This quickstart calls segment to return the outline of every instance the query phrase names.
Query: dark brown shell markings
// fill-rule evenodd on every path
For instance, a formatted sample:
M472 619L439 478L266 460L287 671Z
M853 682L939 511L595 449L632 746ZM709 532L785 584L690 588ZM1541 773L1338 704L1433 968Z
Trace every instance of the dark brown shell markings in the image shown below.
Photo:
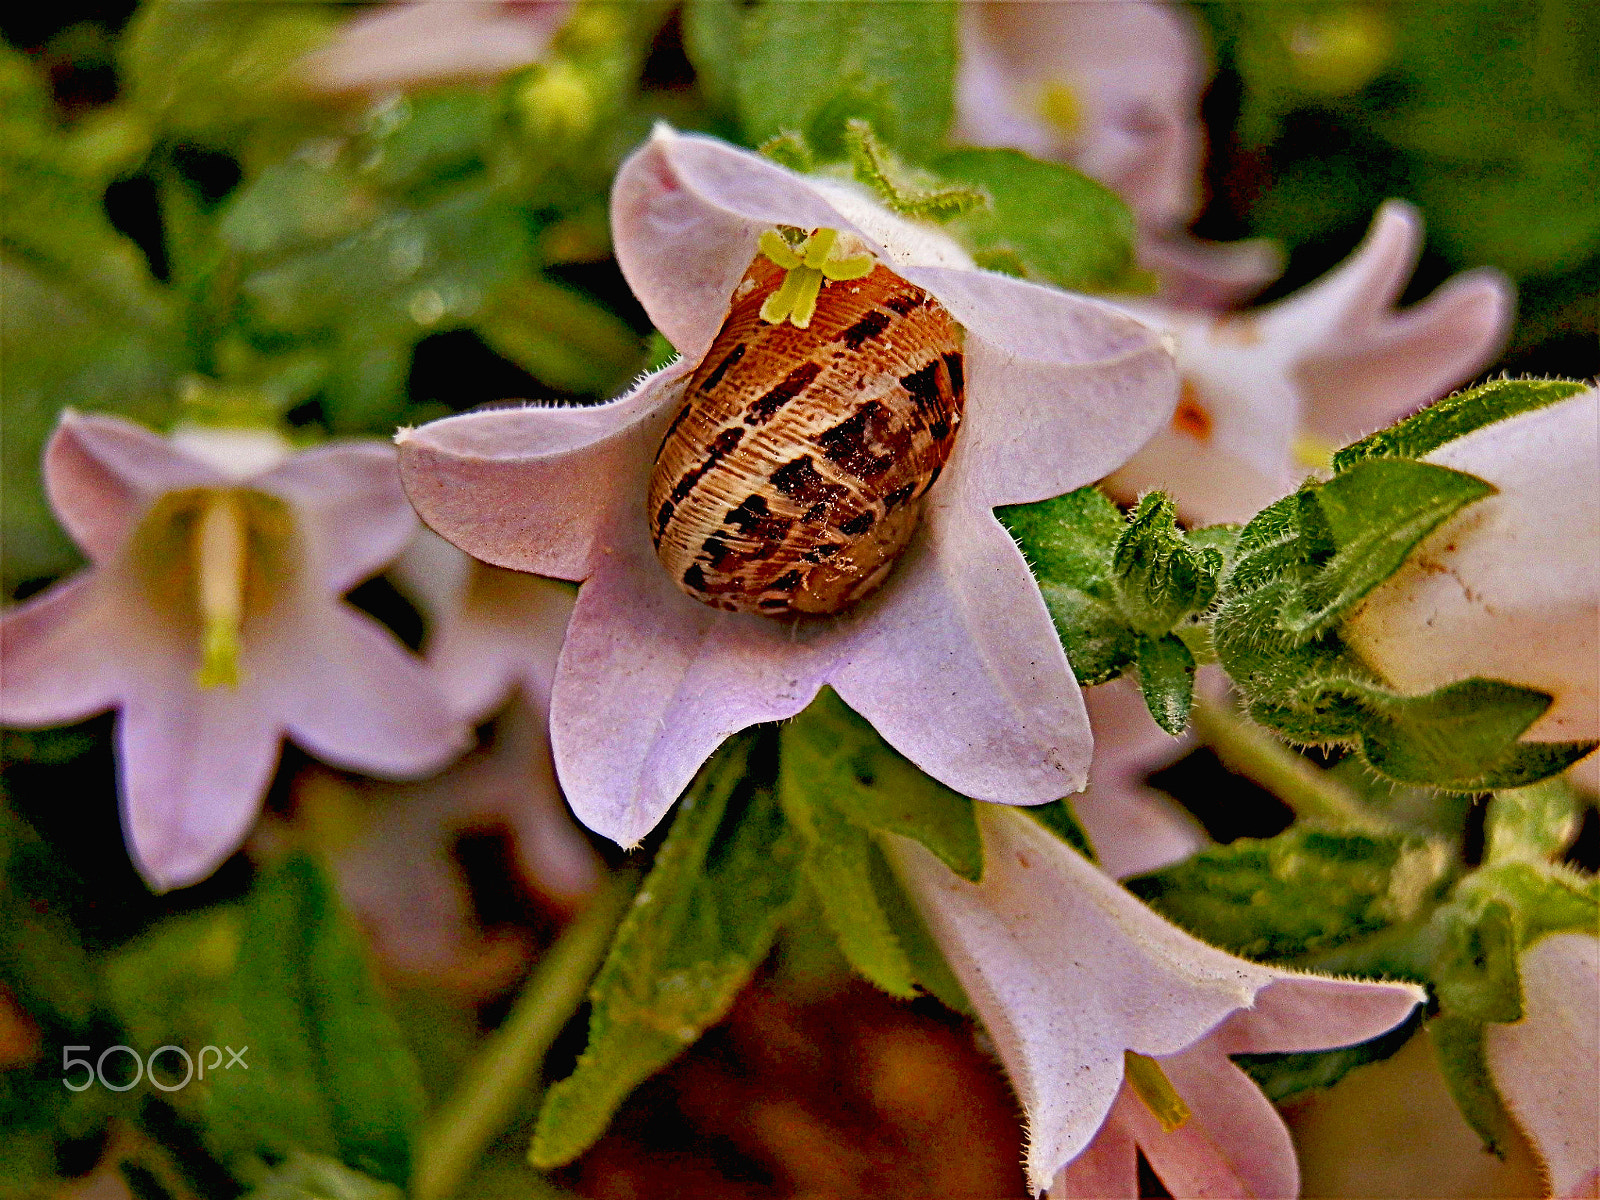
M779 617L839 612L881 585L915 529L923 496L936 481L951 452L964 407L960 328L938 302L879 263L860 258L859 278L808 279L759 253L735 293L727 320L692 378L658 451L648 490L647 513L659 559L685 593L720 609Z

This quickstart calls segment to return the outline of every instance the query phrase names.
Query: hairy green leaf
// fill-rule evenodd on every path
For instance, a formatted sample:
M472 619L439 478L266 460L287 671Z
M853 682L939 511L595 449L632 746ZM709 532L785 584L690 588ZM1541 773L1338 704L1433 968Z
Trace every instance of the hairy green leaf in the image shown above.
M1506 1151L1518 1138L1514 1122L1493 1084L1485 1053L1483 1024L1465 1017L1443 1014L1428 1023L1427 1031L1433 1042L1437 1060L1449 1091L1465 1120L1482 1139L1486 1150L1504 1159Z
M772 788L750 777L751 754L765 733L757 731L732 738L703 769L680 802L675 819L591 989L590 1037L573 1073L550 1088L539 1116L529 1160L547 1168L571 1161L597 1139L632 1088L673 1059L727 1011L737 993L766 956L778 926L795 895L800 849L784 818Z
M922 773L888 746L870 724L852 710L830 689L825 689L803 713L783 727L780 786L786 805L827 805L843 819L864 830L899 834L917 840L960 876L976 882L982 872L982 848L971 801Z
M1490 800L1486 817L1485 861L1491 864L1511 860L1546 862L1560 858L1577 835L1586 807L1584 799L1563 775L1524 787L1499 790Z
M1147 637L1158 638L1170 631L1182 618L1209 605L1216 594L1224 556L1215 549L1192 546L1177 525L1174 503L1165 493L1151 492L1142 497L1117 541L1111 562L1121 610L1132 626Z

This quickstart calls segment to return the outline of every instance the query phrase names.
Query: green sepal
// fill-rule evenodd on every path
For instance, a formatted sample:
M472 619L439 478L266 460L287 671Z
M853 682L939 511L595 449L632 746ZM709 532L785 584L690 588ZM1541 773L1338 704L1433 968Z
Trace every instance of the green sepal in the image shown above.
M971 801L927 776L895 752L866 720L849 708L832 689L825 688L805 711L781 728L780 788L786 805L810 805L822 800L848 822L866 831L898 834L916 840L963 878L977 883L982 874L982 845Z
M1585 800L1564 776L1556 776L1528 786L1497 791L1489 801L1485 823L1485 862L1490 864L1514 860L1548 862L1560 858L1578 833L1586 807Z
M255 1156L279 1157L295 1149L338 1156L347 1166L404 1188L410 1179L413 1139L423 1116L424 1097L419 1070L370 973L360 937L339 906L333 886L315 860L298 853L266 873L246 898L236 961L218 1011L211 1041L219 1046L250 1047L246 1067L208 1073L203 1101L207 1140L224 1159L246 1164Z
M602 1134L615 1111L634 1087L678 1055L727 1012L739 990L764 959L795 893L800 847L782 814L773 787L749 776L753 752L770 733L760 729L731 738L703 768L679 804L673 823L590 991L589 1041L572 1074L551 1086L541 1109L529 1157L535 1167L550 1168L573 1160Z
M1440 447L1482 427L1562 401L1585 390L1585 384L1566 380L1504 380L1492 381L1429 405L1410 417L1339 450L1332 459L1335 472L1343 473L1362 461L1379 457L1418 459Z
M1297 825L1272 839L1243 839L1205 851L1181 863L1129 880L1127 886L1155 909L1204 940L1246 957L1270 960L1291 960L1331 951L1351 941L1420 918L1447 888L1451 869L1447 846L1419 838L1331 832Z
M1137 660L1137 635L1120 613L1112 572L1112 550L1123 529L1123 518L1113 503L1092 485L1036 504L996 508L996 515L1020 547L1040 587L1041 593L1078 682L1088 687L1115 679Z
M982 190L960 185L919 184L909 181L907 169L877 138L868 122L853 118L846 125L845 138L853 175L856 181L872 189L890 210L901 215L923 220L944 222L971 212L988 208L991 200Z
M1457 903L1442 909L1436 918L1444 932L1444 942L1430 972L1441 1011L1479 1023L1518 1021L1523 1015L1519 975L1517 969L1517 938L1510 906L1498 899L1471 908Z
M972 1017L977 1016L962 986L882 853L872 858L873 883L884 914L918 985L953 1011Z
M1139 640L1138 665L1139 681L1148 711L1157 724L1166 732L1177 737L1187 728L1193 697L1196 666L1195 658L1183 640L1176 635L1168 634L1157 639L1142 635Z
M1561 865L1515 861L1486 866L1466 877L1455 892L1455 901L1471 912L1482 912L1495 905L1502 905L1511 916L1518 951L1525 950L1545 935L1574 932L1600 936L1600 879Z
M1165 493L1151 492L1142 497L1119 537L1113 551L1112 570L1122 612L1132 626L1145 636L1158 638L1170 631L1184 616L1207 607L1215 596L1224 560L1220 550L1193 546L1177 526L1174 503Z
M937 156L928 165L941 178L966 184L989 195L991 206L951 220L947 228L971 250L981 266L1071 290L1132 292L1143 290L1146 281L1134 262L1135 225L1128 207L1113 191L1066 165L1036 160L1014 149L966 147Z
M1427 1031L1433 1042L1437 1061L1448 1089L1464 1119L1481 1138L1487 1151L1503 1159L1508 1147L1518 1139L1515 1124L1493 1084L1486 1057L1483 1024L1465 1017L1443 1014L1428 1022Z

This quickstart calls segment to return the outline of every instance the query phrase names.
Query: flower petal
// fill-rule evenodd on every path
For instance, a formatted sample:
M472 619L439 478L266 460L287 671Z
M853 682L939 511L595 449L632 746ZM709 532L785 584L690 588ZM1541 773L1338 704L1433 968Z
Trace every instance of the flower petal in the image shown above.
M643 521L629 513L608 540L608 555L580 591L560 659L551 705L551 739L560 780L575 813L586 826L626 847L634 847L665 814L705 760L725 738L749 725L791 717L809 703L823 683L823 662L809 645L827 626L800 622L790 632L762 617L719 612L681 593L656 559Z
M1137 1164L1138 1146L1128 1119L1129 1107L1141 1104L1125 1081L1111 1110L1090 1145L1057 1173L1048 1191L1049 1200L1138 1200L1141 1194Z
M189 665L173 657L161 672L153 671L122 704L117 726L118 756L124 835L139 873L158 891L181 887L203 880L238 848L255 819L279 755L281 731L276 712L256 702L253 694L224 688L198 689L188 676Z
M380 570L400 553L417 529L416 517L401 487L394 447L378 442L353 442L324 446L300 452L275 469L253 480L250 486L284 499L293 508L302 532L315 547L315 567L328 594L339 595Z
M1411 984L1389 983L1382 984L1291 974L1280 977L1257 994L1253 1009L1233 1015L1211 1038L1224 1054L1301 1052L1358 1044L1380 1036L1401 1023L1426 996L1422 989Z
M1299 1194L1299 1172L1294 1147L1281 1117L1256 1085L1209 1039L1190 1050L1161 1060L1161 1068L1191 1110L1191 1119L1176 1131L1164 1132L1148 1109L1132 1096L1128 1121L1134 1127L1138 1144L1171 1195L1189 1197L1293 1197Z
M44 452L44 476L52 510L74 540L94 562L106 562L117 553L155 498L168 491L226 484L224 474L177 449L167 440L123 418L80 414L69 409L65 411Z
M1234 1011L1249 1006L1256 993L1280 973L1227 955L1194 939L1161 919L1020 809L984 805L976 809L985 844L984 877L976 886L958 877L919 845L897 836L884 839L890 858L993 1038L1030 1121L1028 1169L1033 1186L1042 1188L1062 1166L1083 1151L1104 1120L1121 1086L1124 1050L1162 1057L1187 1048Z
M965 368L968 396L982 396L982 404L970 403L948 471L969 477L977 501L988 506L1039 501L1091 483L1123 463L1171 418L1178 398L1178 378L1171 352L1160 334L1112 306L998 274L918 266L901 273L934 295L966 329Z
M376 621L339 603L289 616L296 606L288 604L275 629L260 636L261 658L272 657L271 680L262 680L269 711L281 713L292 740L331 765L387 777L411 778L438 770L467 749L470 740L467 726L452 714L431 672Z
M903 555L888 586L859 605L828 678L845 701L868 719L893 746L923 770L958 791L978 799L1011 804L1042 804L1082 788L1086 781L1092 741L1082 697L1022 553L993 515L960 503L960 496L927 505L922 534Z
M313 89L334 94L421 87L459 81L490 78L539 61L574 5L567 1L502 3L498 0L410 0L369 10L346 23L329 44L304 60L308 82Z
M696 362L681 359L646 378L628 395L603 405L578 408L529 407L486 411L449 418L397 434L402 482L413 506L429 526L469 554L495 565L573 580L584 579L595 569L596 537L615 509L638 506L642 525L643 488L631 491L618 480L632 480L651 459L661 432L659 415L675 403Z
M10 726L35 727L72 723L111 707L117 700L127 659L137 654L137 647L108 644L108 637L117 637L117 605L111 601L100 573L93 568L53 587L0 617L0 723Z
M1466 380L1492 360L1508 335L1514 307L1511 285L1500 272L1484 269L1457 275L1425 301L1398 313L1392 310L1410 278L1421 250L1422 218L1411 206L1391 199L1381 206L1364 241L1347 262L1318 282L1262 313L1262 337L1300 347L1294 379L1306 396L1305 415L1309 427L1340 444L1392 420Z
M1600 1059L1600 939L1590 935L1571 933L1546 936L1523 953L1519 961L1525 1016L1516 1024L1490 1024L1485 1031L1486 1052L1496 1086L1543 1159L1555 1197L1595 1196L1600 1178L1600 1078L1594 1066Z
M1159 276L1161 301L1180 309L1225 310L1243 303L1282 274L1286 255L1277 243L1265 238L1223 243L1206 241L1182 232L1141 238L1139 246L1139 262Z

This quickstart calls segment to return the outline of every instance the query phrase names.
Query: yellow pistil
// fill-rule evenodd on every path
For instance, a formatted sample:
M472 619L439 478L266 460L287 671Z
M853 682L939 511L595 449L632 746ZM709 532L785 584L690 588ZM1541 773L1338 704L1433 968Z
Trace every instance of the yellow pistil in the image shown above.
M845 257L838 254L838 231L821 227L800 247L792 247L775 228L764 231L759 240L759 252L787 272L783 282L764 302L760 311L761 320L777 325L787 319L797 328L808 329L823 282L862 278L871 272L874 262L870 253Z
M1063 81L1051 81L1041 89L1037 102L1037 108L1040 115L1046 122L1063 134L1074 137L1081 133L1084 125L1084 115L1081 101L1076 91Z
M240 636L243 614L247 545L247 531L244 511L237 494L230 491L209 492L202 504L194 538L199 613L202 620L202 662L194 677L200 687L237 687L239 680Z
M1185 1125L1191 1117L1191 1111L1168 1079L1156 1059L1125 1050L1125 1075L1132 1088L1155 1117L1164 1132L1171 1133Z

